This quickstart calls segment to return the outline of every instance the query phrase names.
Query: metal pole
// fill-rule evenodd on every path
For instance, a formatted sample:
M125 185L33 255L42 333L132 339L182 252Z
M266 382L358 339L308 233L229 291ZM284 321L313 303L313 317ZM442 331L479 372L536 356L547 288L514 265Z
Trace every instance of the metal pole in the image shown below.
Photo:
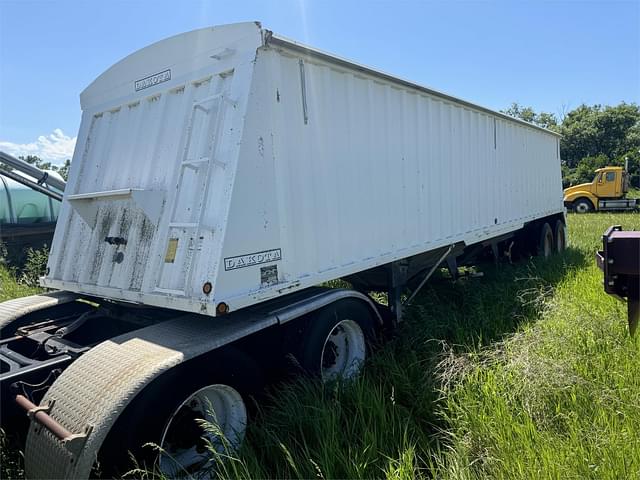
M430 270L418 286L412 293L410 297L403 303L406 305L410 305L412 301L417 294L432 275L442 262L447 257L454 247L453 243L443 254L438 261L434 264Z
M60 440L64 440L74 435L47 414L45 410L40 410L39 408L23 395L17 395L15 399L16 403L29 413L31 413L36 421L42 425Z
M62 191L64 191L66 184L64 181L48 175L48 173L32 165L27 162L14 157L4 152L0 151L0 163L3 163L11 168L26 174L35 179L38 185L42 185L44 184Z
M8 178L15 180L15 181L46 195L58 201L62 201L63 195L57 192L30 180L12 171L4 170L0 170L0 175L6 176Z

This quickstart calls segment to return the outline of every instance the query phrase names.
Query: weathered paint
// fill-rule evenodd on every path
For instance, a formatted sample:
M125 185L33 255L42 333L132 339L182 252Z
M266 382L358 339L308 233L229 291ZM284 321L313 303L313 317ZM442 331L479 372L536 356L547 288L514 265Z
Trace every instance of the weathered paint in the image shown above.
M161 41L126 58L103 74L82 94L83 118L66 195L79 195L80 201L64 202L44 285L123 300L215 315L215 305L223 301L234 310L289 292L457 242L475 243L521 228L525 222L563 211L557 135L483 108L276 37L252 22L200 30ZM158 219L152 222L146 205L130 196L103 193L124 190L153 193L162 205ZM126 237L126 246L107 243L105 237ZM79 213L96 212L95 226ZM208 281L214 287L208 296L202 290Z

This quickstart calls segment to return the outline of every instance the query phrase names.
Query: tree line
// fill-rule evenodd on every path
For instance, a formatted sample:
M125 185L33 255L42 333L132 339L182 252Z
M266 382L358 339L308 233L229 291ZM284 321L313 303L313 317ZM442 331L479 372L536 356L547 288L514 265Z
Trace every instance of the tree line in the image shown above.
M544 112L536 112L530 107L523 107L516 103L502 112L507 114L561 134L560 147L561 152L563 185L568 186L592 181L594 177L594 170L608 165L624 166L626 158L629 162L632 185L640 187L640 108L637 104L622 102L616 106L588 105L583 104L567 113L560 120L555 114Z

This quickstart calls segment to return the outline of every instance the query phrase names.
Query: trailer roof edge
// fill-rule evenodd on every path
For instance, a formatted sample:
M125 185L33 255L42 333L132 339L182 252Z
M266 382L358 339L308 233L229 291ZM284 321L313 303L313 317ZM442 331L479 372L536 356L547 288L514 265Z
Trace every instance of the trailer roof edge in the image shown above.
M561 134L500 112L451 95L390 74L376 69L315 48L277 34L265 29L264 42L265 46L273 45L286 48L308 56L317 58L350 68L354 68L365 73L409 87L441 98L458 104L490 114L557 137L562 138Z

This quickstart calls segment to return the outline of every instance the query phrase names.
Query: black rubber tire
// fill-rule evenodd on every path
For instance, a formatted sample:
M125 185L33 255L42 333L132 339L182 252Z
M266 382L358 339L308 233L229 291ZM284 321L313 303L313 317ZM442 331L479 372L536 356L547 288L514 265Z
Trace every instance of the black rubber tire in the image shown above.
M361 301L354 299L344 299L327 306L313 313L308 320L307 327L303 332L301 341L297 347L293 349L296 359L305 372L314 377L321 378L322 353L327 337L337 323L345 319L350 319L356 322L364 333L367 344L367 357L371 352L371 347L376 337L376 325L370 309Z
M134 467L131 455L137 460L138 466L152 470L158 458L158 453L153 447L143 445L149 443L160 444L161 436L170 415L194 392L208 385L217 384L224 384L232 387L242 395L248 413L251 413L252 397L260 392L264 386L262 373L256 362L244 352L232 347L223 348L202 356L173 368L156 379L134 398L119 417L116 423L107 436L99 452L97 470L102 478L120 477Z
M554 251L560 254L566 250L567 238L567 234L566 227L565 223L561 220L557 220L555 224L554 233Z
M553 253L554 249L554 239L553 232L549 224L545 222L540 228L539 233L539 239L536 254L541 257L547 258Z
M594 209L594 205L589 199L585 198L580 198L573 202L572 209L574 212L580 214L592 212Z

